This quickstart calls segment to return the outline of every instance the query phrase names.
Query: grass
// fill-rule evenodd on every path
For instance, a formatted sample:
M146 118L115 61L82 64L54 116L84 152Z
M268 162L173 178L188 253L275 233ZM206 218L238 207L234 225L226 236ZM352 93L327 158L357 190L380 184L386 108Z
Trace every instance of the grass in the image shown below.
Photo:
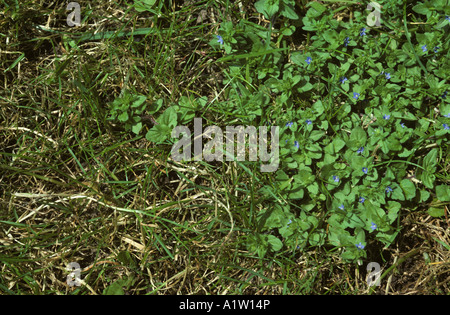
M183 96L207 96L210 110L205 117L219 125L232 124L234 118L220 109L227 101L218 56L207 44L222 21L246 18L265 24L255 12L251 1L165 1L160 4L160 15L145 12L139 13L121 1L82 3L82 26L72 31L66 24L65 1L52 1L48 7L42 7L39 1L1 1L3 10L0 14L0 246L0 291L4 294L102 294L116 283L128 294L368 294L364 267L344 263L337 252L325 248L296 253L284 253L262 259L245 249L244 238L254 230L255 217L264 204L255 193L267 178L260 178L252 164L230 162L181 164L170 159L168 149L148 142L143 136L134 136L107 120L108 105L126 89L147 96L150 103L163 97L165 104L176 102ZM423 208L403 209L402 223L404 232L390 249L369 251L372 258L381 258L385 272L381 287L375 289L374 294L448 293L450 240L447 223L427 216ZM68 287L65 266L76 261L81 267L82 287ZM96 30L106 32L103 37L76 38L72 33L89 34ZM38 30L35 25L44 26L57 32ZM144 34L138 30L151 29L155 31Z

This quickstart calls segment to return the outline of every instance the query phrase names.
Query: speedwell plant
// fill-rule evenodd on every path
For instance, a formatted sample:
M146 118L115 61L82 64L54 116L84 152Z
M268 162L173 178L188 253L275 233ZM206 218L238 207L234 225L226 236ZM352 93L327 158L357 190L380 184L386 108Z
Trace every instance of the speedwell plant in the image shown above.
M364 258L370 246L389 246L402 228L399 219L403 209L415 210L418 205L426 205L431 216L444 216L444 204L450 202L450 189L441 176L448 162L450 129L450 106L448 97L449 49L450 13L445 0L428 1L410 6L404 1L380 1L381 27L366 25L369 12L363 4L359 12L353 8L353 18L337 18L337 13L346 10L346 6L334 10L317 2L310 2L305 16L298 15L294 0L259 0L254 7L268 22L267 28L242 19L239 23L223 22L209 43L221 56L216 63L223 65L226 105L222 110L243 125L280 125L280 164L276 173L260 174L264 181L259 192L264 198L262 210L258 213L254 232L247 236L247 246L260 256L288 251L295 253L320 246L340 251L345 260L354 261ZM173 121L183 119L187 123L185 112L170 111ZM209 108L190 102L192 110ZM305 40L306 46L299 47L299 38Z

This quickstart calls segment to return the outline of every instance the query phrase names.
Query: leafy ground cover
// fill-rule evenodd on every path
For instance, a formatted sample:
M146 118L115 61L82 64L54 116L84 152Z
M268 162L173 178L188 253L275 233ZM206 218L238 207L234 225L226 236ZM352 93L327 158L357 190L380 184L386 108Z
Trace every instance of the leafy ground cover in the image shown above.
M444 294L448 293L450 246L448 211L450 199L450 161L449 45L450 13L447 1L380 1L369 11L366 4L349 1L148 1L81 1L81 26L68 27L65 1L1 1L0 17L0 247L0 291L5 294ZM205 126L279 126L279 158L276 172L260 172L261 161L176 161L170 151L177 139L171 136L175 126L183 125L193 130L195 117L202 117ZM380 286L369 288L366 278L371 261L381 265ZM81 286L68 286L66 265L78 263Z

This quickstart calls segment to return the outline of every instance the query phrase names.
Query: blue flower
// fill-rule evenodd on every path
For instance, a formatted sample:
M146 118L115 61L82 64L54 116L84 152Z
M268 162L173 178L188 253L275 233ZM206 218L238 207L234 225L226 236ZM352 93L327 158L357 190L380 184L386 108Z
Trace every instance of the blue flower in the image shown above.
M360 203L364 203L365 202L365 198L364 197L360 197L359 200Z
M360 147L357 151L358 155L360 153L363 153L364 149L364 147Z
M349 80L345 77L341 77L339 80L342 84L346 81Z
M437 45L434 49L434 52L437 53L439 48Z
M362 36L366 35L365 30L366 32L366 28L361 28L360 31L360 36Z
M405 128L405 127L404 123L400 123L401 127L404 128Z
M288 122L287 124L286 122L286 127L291 127L293 124L293 122Z
M344 206L342 203L338 208L342 210L344 210Z
M357 98L361 95L359 93L353 92L353 98L355 99L359 99Z
M389 120L390 119L390 115L385 115L382 117L386 120Z
M362 170L364 174L367 174L368 170L366 167L363 167Z
M292 223L292 220L290 218L288 222L287 225L288 226L290 226L288 225Z
M309 119L308 119L305 121L307 125L313 124L311 123L313 122Z
M216 36L218 40L216 41L221 44L221 45L225 43L224 42L222 36L218 35Z
M338 176L334 176L333 174L333 178L334 182L339 182L339 177Z
M394 190L389 186L387 186L386 191L386 193L392 192Z
M356 247L360 250L364 249L365 246L360 242L358 243L360 244L356 244Z
M388 81L391 77L390 74L391 73L385 73L385 76Z
M377 225L373 222L372 221L371 226L372 231L375 231L373 230L377 229Z
M442 99L446 99L446 96L448 92L446 90L441 97Z
M450 21L450 16L445 16L445 19L449 21Z
M443 115L445 117L450 118L450 112L449 114Z
M349 39L350 41L349 37L346 37L344 40L344 45L346 48L349 43Z
M299 148L299 144L298 141L296 141L295 140L294 145L297 149Z
M424 46L421 46L422 51L425 52L427 51L427 45L422 45Z
M448 124L443 124L444 129L446 130L450 130L450 128Z
M311 57L307 57L306 59L306 63L309 65L311 63L312 59Z

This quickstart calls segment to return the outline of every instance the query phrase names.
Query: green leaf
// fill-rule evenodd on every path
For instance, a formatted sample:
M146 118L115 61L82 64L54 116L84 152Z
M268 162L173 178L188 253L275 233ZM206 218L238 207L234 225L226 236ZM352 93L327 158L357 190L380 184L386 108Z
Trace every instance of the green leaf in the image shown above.
M151 104L148 110L148 113L152 115L159 111L163 105L163 99L158 99L158 100Z
M434 171L434 169L437 163L437 158L438 150L436 149L432 149L425 157L423 161L423 167L428 170L430 171Z
M332 142L334 146L334 150L336 153L342 149L345 145L345 141L343 141L340 137L336 137L333 141L334 142Z
M290 19L295 20L299 19L299 17L292 6L288 5L284 4L280 13L281 15L285 16L285 17Z
M267 17L265 18L271 19L273 15L277 13L279 9L280 0L260 0L255 3L255 8L256 8L258 12L263 14Z
M163 125L156 125L148 131L146 135L146 139L149 141L157 143L162 143L167 139L169 138L171 134L171 130L172 129L167 126Z
M131 106L132 108L136 108L140 106L146 101L147 97L142 95L137 95L136 97L135 95L134 101L133 101Z
M325 132L317 130L313 130L310 135L309 138L310 140L314 141L318 141L321 137L325 135Z
M123 289L123 287L126 283L126 280L118 280L116 281L104 289L103 294L104 295L124 295L125 293Z
M117 259L124 265L130 267L136 267L136 263L134 259L128 251L122 251L117 255Z
M152 6L156 3L156 0L135 0L135 2L134 6L136 10L136 11L141 12L148 11L152 12L151 11Z
M433 217L441 217L445 215L445 209L443 208L432 207L427 210L427 212L428 214Z
M420 190L420 202L425 202L429 199L430 195L430 193L426 190Z
M293 63L297 65L303 65L305 60L305 57L303 53L299 51L296 51L291 54L290 58Z
M268 242L271 246L271 249L274 251L279 251L283 246L283 244L280 239L273 235L268 235Z
M404 193L406 200L410 200L414 198L416 194L416 190L415 186L413 182L407 179L403 179L400 183L400 187L401 187Z
M317 230L309 236L309 241L312 246L320 246L324 244L326 238L326 234L324 230L322 229L318 230Z
M143 125L141 124L143 123L139 122L137 123L134 125L133 125L131 129L132 129L132 132L136 134L136 135L140 133L141 130Z
M167 108L162 115L158 117L157 121L159 124L167 126L172 128L176 126L177 124L177 112L175 107L174 106L170 106L172 107Z
M347 143L348 147L352 149L357 149L365 145L367 140L367 135L363 128L359 126L354 128L351 132L350 138L348 142Z
M399 210L400 210L401 206L402 205L398 202L394 201L389 201L387 204L388 213L389 223L391 224L397 219Z
M405 199L404 195L402 191L403 190L399 188L401 187L396 187L398 188L393 188L393 193L392 191L391 197L392 199L397 200L404 201Z
M411 9L415 12L423 15L427 15L429 11L429 10L425 4L424 3L420 3L416 5Z
M319 187L317 182L315 182L307 186L307 190L308 190L311 196L313 196L317 195L319 191Z
M324 12L326 11L326 7L319 3L320 2L312 1L311 3L310 1L308 5L316 11L318 15L316 16L319 16Z
M430 189L433 189L435 179L435 175L427 171L423 171L420 176L418 176L422 181L425 186Z
M289 198L292 199L302 199L304 196L304 190L302 189L298 189L300 190L290 193L289 194Z
M118 120L121 122L125 122L128 121L129 117L128 113L126 112L124 112L118 116Z
M436 186L436 194L438 199L443 202L450 201L450 187L447 185L440 185Z

